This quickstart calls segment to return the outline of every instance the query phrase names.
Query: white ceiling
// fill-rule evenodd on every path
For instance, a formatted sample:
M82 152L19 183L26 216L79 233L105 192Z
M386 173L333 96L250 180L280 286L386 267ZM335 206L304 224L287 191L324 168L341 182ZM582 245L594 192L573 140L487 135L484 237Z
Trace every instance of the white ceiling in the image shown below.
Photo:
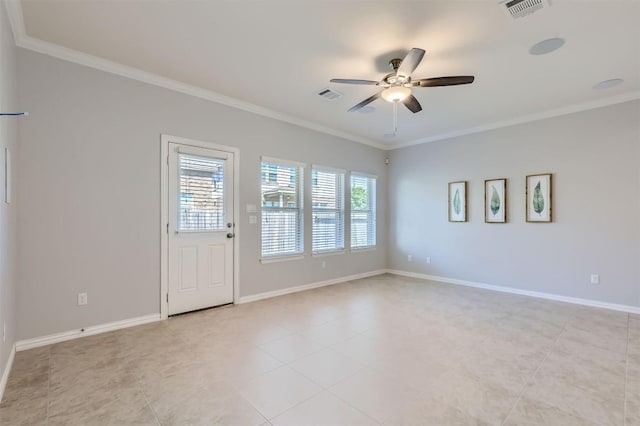
M586 104L607 103L606 98L625 99L640 94L640 0L619 1L553 0L551 7L517 20L508 17L497 1L358 1L352 0L330 1L307 0L287 1L110 1L22 0L26 36L69 48L208 90L352 136L357 140L399 146L511 121ZM353 86L328 83L331 78L381 79L388 71L388 60L403 56L412 47L424 48L428 53L413 75L414 79L451 75L476 75L475 83L463 86L413 89L424 110L416 115L401 107L398 134L394 139L383 136L392 130L392 105L380 99L371 104L376 110L368 113L348 113L347 109L379 90L377 86ZM550 37L566 38L564 48L544 56L532 56L527 51L534 43ZM314 94L327 86L345 95L331 103ZM624 84L605 90L591 89L598 81L623 77Z

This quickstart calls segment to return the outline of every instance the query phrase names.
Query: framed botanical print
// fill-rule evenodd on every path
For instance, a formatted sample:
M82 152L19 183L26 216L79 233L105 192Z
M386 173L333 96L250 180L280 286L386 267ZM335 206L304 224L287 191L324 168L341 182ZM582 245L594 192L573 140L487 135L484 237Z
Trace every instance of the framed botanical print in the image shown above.
M526 176L526 222L552 222L552 174L539 174L537 175L530 175Z
M507 223L507 196L506 192L507 182L507 178L501 178L499 179L485 180L485 223Z
M457 182L450 182L448 185L448 220L451 222L467 222L467 181L459 181Z

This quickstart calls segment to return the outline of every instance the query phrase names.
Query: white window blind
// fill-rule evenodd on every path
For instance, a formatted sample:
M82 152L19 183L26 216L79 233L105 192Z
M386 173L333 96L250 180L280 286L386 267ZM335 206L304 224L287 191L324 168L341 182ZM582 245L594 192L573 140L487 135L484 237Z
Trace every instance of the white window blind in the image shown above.
M376 245L376 178L355 174L351 174L351 248L361 248L372 247Z
M340 250L344 249L344 173L342 172L319 169L312 169L312 215L313 219L312 230L312 249L313 253L320 253Z
M179 230L196 231L218 230L225 228L224 205L224 174L225 160L221 159L185 154L179 154Z
M303 226L303 167L294 165L278 163L272 160L267 161L263 159L261 166L262 181L261 185L262 197L262 257L295 255L303 253L304 249L303 238L304 233Z

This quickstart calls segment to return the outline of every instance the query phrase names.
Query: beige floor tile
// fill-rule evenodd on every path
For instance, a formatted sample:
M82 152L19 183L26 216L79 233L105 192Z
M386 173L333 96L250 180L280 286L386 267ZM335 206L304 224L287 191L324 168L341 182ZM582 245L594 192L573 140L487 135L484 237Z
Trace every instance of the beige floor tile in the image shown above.
M536 377L535 381L525 391L524 395L531 400L540 402L568 413L578 418L583 417L601 426L615 425L619 426L623 423L624 413L624 398L621 399L617 396L597 395L582 388L574 386L564 381L563 377L544 377L540 378Z
M599 424L581 417L577 417L556 407L545 404L541 402L531 400L527 398L522 398L516 405L503 425L506 426L596 426Z
M283 366L273 371L264 374L249 382L239 393L260 412L266 418L271 419L298 404L320 392L322 388L317 385L299 373L287 366Z
M506 417L510 410L519 398L519 393L511 390L506 386L494 381L484 381L479 377L464 370L448 372L438 379L426 386L423 396L458 409L469 417L488 424L500 424Z
M372 364L371 368L404 384L412 388L417 392L421 392L424 388L445 374L448 369L455 368L458 358L452 355L448 357L446 353L441 352L434 347L429 350L417 351L404 350L396 351Z
M625 402L625 426L640 426L640 381L633 381L628 384L627 392Z
M197 371L192 373L171 377L159 383L154 387L145 387L144 392L155 414L162 425L237 425L256 426L264 423L266 419L248 402L237 393L232 385L201 374Z
M582 344L590 345L599 348L623 354L627 353L627 342L628 342L626 329L616 328L606 329L606 327L602 327L597 331L589 331L579 328L571 327L567 327L558 340L562 341L566 340Z
M17 381L25 379L29 380L33 375L37 376L48 372L50 363L50 352L51 346L47 346L18 352L16 353L12 367L10 380L13 379L18 385Z
M475 350L468 351L460 363L462 371L468 373L483 382L492 383L498 386L503 387L513 393L519 394L525 385L532 379L534 374L546 356L548 349L538 349L531 347L526 347L519 343L512 342L508 343L500 341L501 342L486 342Z
M348 327L349 323L338 319L297 332L319 346L326 347L348 339L359 333Z
M12 401L8 401L6 396L0 404L0 425L7 426L38 426L47 424L47 407L48 401L45 393L45 397L35 397L32 395L27 395L19 399L11 397ZM14 392L9 391L9 395Z
M426 396L423 396L405 407L403 411L395 413L395 417L383 424L390 426L442 426L446 425L465 426L483 426L491 424L473 417L461 409L453 407L440 399Z
M484 425L516 425L640 425L640 316L527 297L388 275L384 275L242 305L200 311L149 324L17 353L0 408L0 425L75 425L186 424L253 425L287 424Z
M345 341L340 342L332 346L331 348L342 354L347 356L365 365L372 366L378 361L394 352L394 348L390 345L388 341L372 332L368 331L351 338Z
M394 379L379 372L366 368L354 375L331 387L329 391L359 410L381 423L391 423L398 417L398 413L404 412L406 408L415 405L418 395L414 389Z
M598 398L618 398L623 399L625 390L625 357L615 352L602 351L594 348L586 352L579 353L573 352L566 352L557 348L553 348L536 374L535 381L557 381L563 384L578 388Z
M113 387L98 389L77 388L60 394L50 398L48 413L48 425L157 425L156 419L146 401L143 394L136 385L128 387Z
M350 376L355 374L365 366L346 356L341 354L330 348L328 348L297 360L289 365L293 369L304 375L316 383L323 387L329 387Z
M318 351L326 347L326 346L319 343L307 335L293 334L267 343L260 346L260 348L278 360L284 363L290 363L305 356Z
M368 426L378 425L378 422L352 407L328 392L324 391L303 402L288 410L279 416L271 420L271 424L275 426Z

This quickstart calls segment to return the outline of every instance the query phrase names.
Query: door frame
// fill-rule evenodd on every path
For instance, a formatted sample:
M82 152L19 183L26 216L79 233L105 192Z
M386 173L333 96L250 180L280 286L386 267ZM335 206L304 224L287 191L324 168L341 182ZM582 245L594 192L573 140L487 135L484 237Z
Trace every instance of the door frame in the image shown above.
M162 319L168 319L168 284L169 250L168 226L169 214L169 143L176 143L193 147L225 151L233 154L234 161L233 186L232 192L233 196L233 221L235 225L234 230L235 234L233 252L233 304L238 302L240 292L239 271L239 249L240 221L239 180L240 173L239 160L240 152L238 148L220 144L174 136L166 134L161 134L161 154L160 158L161 168L161 206L160 225L161 247L160 294L160 314Z

